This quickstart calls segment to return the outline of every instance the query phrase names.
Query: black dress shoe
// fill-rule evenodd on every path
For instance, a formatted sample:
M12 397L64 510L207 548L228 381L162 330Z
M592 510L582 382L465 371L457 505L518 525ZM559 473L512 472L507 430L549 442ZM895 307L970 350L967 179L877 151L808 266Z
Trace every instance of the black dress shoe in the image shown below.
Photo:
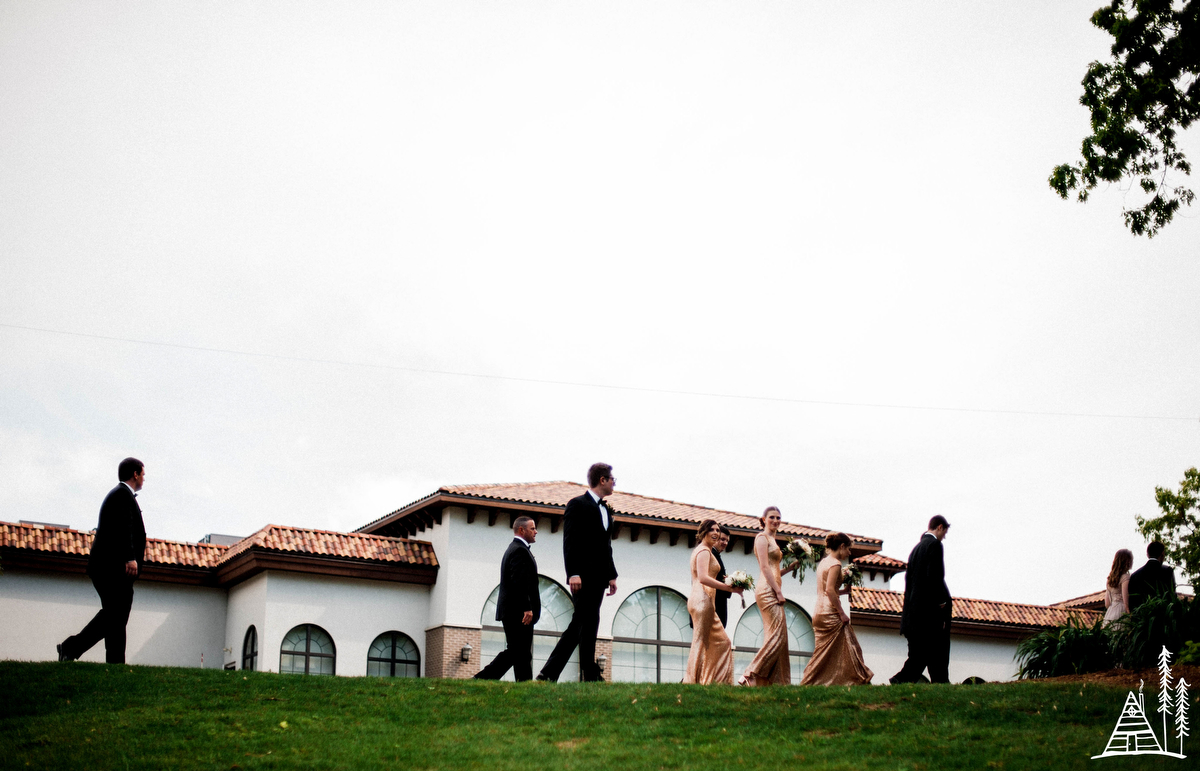
M71 660L63 654L62 647L62 643L56 645L57 655L58 653L58 661L62 662Z
M550 682L549 678L542 673L540 673L536 676L535 680L539 682Z

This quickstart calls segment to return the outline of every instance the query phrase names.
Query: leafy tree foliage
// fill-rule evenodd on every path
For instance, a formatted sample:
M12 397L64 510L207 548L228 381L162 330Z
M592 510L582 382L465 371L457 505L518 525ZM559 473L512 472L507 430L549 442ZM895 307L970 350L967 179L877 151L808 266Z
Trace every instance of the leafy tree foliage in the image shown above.
M1200 115L1200 0L1114 0L1091 15L1091 23L1114 37L1111 61L1091 63L1082 84L1085 91L1079 102L1090 110L1092 134L1082 141L1082 162L1056 166L1048 184L1065 200L1076 189L1078 201L1087 202L1091 190L1101 183L1117 183L1129 177L1150 197L1142 207L1124 209L1125 224L1133 234L1152 237L1170 221L1183 203L1190 206L1195 197L1193 190L1168 183L1168 172L1190 174L1191 166L1176 144L1177 131L1186 130Z
M1139 532L1148 539L1155 538L1163 542L1166 547L1166 562L1178 565L1194 587L1200 587L1200 472L1194 467L1186 471L1178 491L1156 486L1155 497L1163 515L1148 519L1136 516Z

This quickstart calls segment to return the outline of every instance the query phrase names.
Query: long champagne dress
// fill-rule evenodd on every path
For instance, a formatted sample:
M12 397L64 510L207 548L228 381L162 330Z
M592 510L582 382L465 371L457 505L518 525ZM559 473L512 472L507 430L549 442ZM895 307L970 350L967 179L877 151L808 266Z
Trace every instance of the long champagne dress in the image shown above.
M711 552L708 546L702 543L692 552L690 563L691 569L692 587L687 606L693 625L693 636L683 684L709 684L716 683L733 684L733 658L732 645L724 627L715 612L715 589L703 585L699 579L697 563L701 551L709 554L708 574L714 580L719 571L717 560L711 557Z
M776 684L790 685L791 680L785 605L776 596L766 574L762 574L756 583L755 600L762 617L764 636L762 646L744 673L746 677L754 676L757 685ZM782 551L774 539L760 533L755 539L762 538L767 542L768 569L778 585L782 586L780 568Z
M1109 604L1103 618L1103 625L1106 626L1121 617L1128 610L1125 606L1121 587L1127 585L1130 579L1130 574L1127 570L1120 578L1117 587L1106 585L1106 592Z
M824 588L829 570L841 570L841 563L833 554L825 557L817 567L816 576L818 588L816 610L812 619L815 639L813 655L801 679L801 685L855 685L870 683L874 673L866 666L860 645L850 623L842 621Z

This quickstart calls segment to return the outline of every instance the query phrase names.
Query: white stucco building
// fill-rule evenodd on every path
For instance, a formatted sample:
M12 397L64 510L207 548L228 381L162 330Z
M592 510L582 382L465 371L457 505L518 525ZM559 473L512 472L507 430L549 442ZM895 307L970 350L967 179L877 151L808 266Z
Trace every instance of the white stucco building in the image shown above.
M572 614L562 566L561 519L567 500L584 492L582 484L548 483L447 487L347 534L271 525L229 545L148 540L146 567L138 583L128 629L128 662L135 664L219 667L348 675L469 677L503 647L503 633L493 618L500 559L511 538L511 522L522 513L538 520L539 536L533 548L542 576L543 615L535 634L535 672ZM728 570L758 571L750 546L759 528L757 517L620 492L606 499L618 525L613 541L619 591L602 605L597 653L608 679L669 682L681 680L691 637L685 599L690 591L689 558L698 522L711 517L732 530L733 538L724 559ZM45 525L0 523L0 659L54 660L55 644L82 628L100 606L85 570L91 533ZM1010 680L1015 674L1014 651L1019 639L1087 610L955 598L950 674L952 679ZM902 596L889 590L890 579L905 568L904 562L881 555L881 540L852 534L854 560L863 569L864 585L850 595L852 620L877 684L901 669L907 646L898 632ZM802 583L785 577L794 679L798 680L813 644L809 614L815 606L815 581L810 573ZM735 596L729 603L729 624L739 675L761 640L761 620L750 596L744 611ZM828 530L785 522L780 533L821 544ZM102 644L83 658L103 662ZM575 664L563 673L564 680L578 675Z

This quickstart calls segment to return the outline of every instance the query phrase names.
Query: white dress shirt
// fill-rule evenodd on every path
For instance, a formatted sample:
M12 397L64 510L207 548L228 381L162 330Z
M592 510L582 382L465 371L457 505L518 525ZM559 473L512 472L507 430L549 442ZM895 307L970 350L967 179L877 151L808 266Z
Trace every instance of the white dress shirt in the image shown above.
M599 506L602 518L602 522L605 532L607 532L609 525L609 513L606 507L600 498L589 488L588 493Z

